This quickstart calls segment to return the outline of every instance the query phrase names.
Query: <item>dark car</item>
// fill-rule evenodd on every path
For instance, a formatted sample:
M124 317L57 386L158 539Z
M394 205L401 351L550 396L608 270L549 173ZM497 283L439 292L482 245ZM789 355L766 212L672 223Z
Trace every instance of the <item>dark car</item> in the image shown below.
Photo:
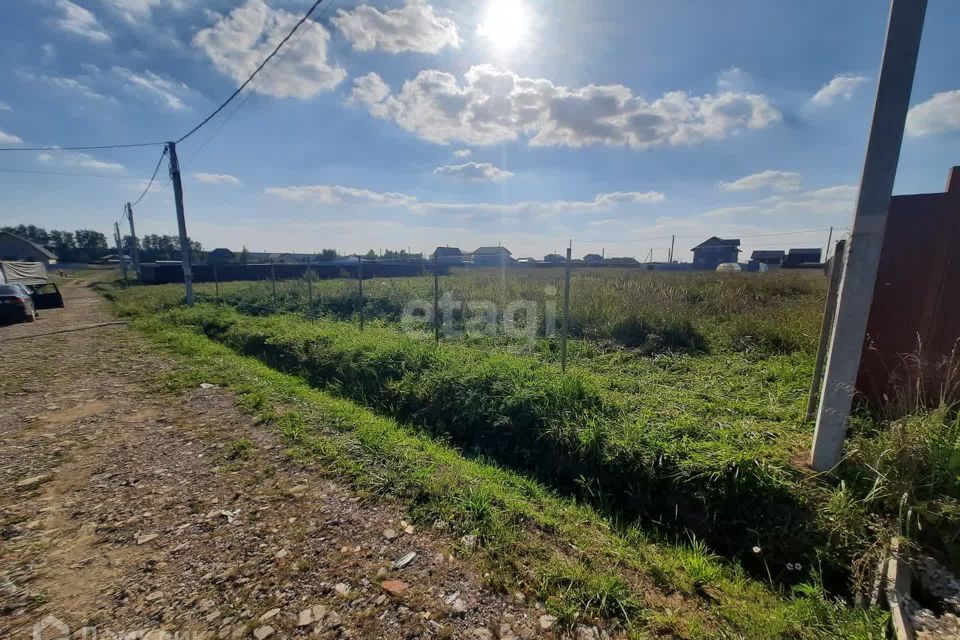
M11 320L33 322L36 317L36 311L31 293L22 285L16 284L0 284L0 320L7 321Z

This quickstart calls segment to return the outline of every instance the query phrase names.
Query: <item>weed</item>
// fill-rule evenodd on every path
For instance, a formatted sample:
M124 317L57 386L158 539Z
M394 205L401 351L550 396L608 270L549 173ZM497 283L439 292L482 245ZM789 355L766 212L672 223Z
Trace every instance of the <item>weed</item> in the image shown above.
M242 437L228 444L225 456L229 460L246 460L251 457L255 449L255 444L246 437Z

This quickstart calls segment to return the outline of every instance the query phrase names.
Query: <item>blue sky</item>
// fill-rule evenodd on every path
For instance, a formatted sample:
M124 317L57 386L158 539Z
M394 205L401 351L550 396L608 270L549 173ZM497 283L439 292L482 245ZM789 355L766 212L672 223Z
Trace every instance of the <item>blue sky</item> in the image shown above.
M189 233L205 245L273 251L361 250L504 244L518 257L560 250L573 238L575 255L606 249L607 255L665 258L670 234L676 234L678 256L710 235L742 237L744 250L825 244L829 226L848 227L861 166L887 17L886 1L700 0L611 0L591 4L564 0L488 0L477 2L328 0L287 50L220 116L179 146ZM249 74L310 3L305 0L26 0L6 5L0 33L0 146L61 146L165 140L180 137L226 97ZM160 148L76 153L59 151L0 153L0 224L32 223L50 228L110 230L124 202L137 198L159 158ZM951 61L960 56L960 2L930 0L896 193L941 191L949 167L960 159L960 80ZM164 165L156 184L136 209L138 233L176 233L172 194Z

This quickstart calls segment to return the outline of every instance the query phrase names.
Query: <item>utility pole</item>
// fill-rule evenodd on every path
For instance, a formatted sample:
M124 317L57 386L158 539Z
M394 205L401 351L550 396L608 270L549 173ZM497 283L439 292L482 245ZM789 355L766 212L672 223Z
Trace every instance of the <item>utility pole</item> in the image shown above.
M927 0L892 0L874 110L844 271L841 280L838 302L809 464L816 472L830 471L840 462L870 311L913 82L927 4Z
M572 249L572 241L571 246L566 249L566 256L564 276L563 309L563 321L561 337L561 363L562 371L566 372L567 358L567 342L568 338L570 321L569 316L570 289L571 281Z
M193 290L193 278L191 262L191 250L189 238L186 229L180 169L176 149L176 142L167 142L169 157L169 172L173 184L179 236L181 248L181 256L186 305L192 306L194 301Z
M675 238L675 233L671 237L671 244L668 257L668 263L673 263L674 258Z
M126 212L130 228L133 266L136 276L137 283L142 283L142 278L140 264L140 252L138 239L135 230L132 207L129 201L126 205Z
M123 281L125 286L127 281L127 268L122 247L122 237L119 230L119 226L117 222L114 222L114 230L119 262L120 262Z
M829 230L827 244L824 253L823 260L824 264L829 259L833 232L833 226L831 226Z
M359 297L359 320L360 330L363 331L365 322L364 311L363 275L363 260L362 256L358 255L357 258L358 287Z

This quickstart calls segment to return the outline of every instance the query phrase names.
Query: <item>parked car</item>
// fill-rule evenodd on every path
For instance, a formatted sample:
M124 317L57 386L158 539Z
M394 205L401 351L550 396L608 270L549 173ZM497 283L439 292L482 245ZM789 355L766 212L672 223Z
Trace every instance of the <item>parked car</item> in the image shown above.
M32 322L36 319L36 309L30 292L23 285L15 284L2 284L0 288L0 319L6 321L10 320Z

